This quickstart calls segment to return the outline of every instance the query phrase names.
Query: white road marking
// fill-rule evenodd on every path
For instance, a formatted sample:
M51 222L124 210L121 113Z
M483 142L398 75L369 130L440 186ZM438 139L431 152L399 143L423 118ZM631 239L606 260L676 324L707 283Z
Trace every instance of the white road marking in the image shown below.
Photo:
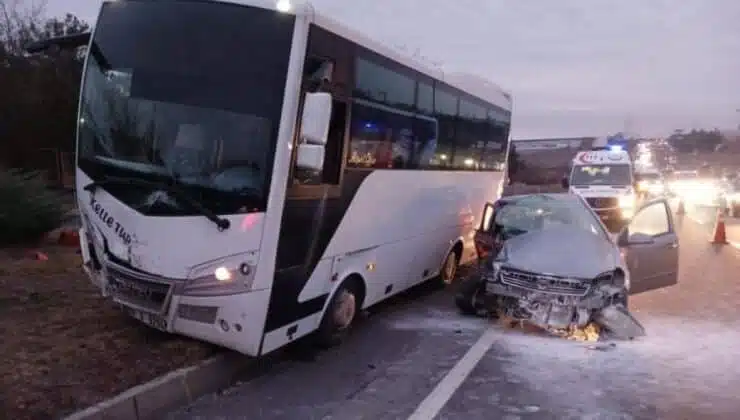
M440 412L455 392L462 384L496 341L499 336L496 326L490 326L478 340L456 364L427 396L410 416L407 420L431 420Z

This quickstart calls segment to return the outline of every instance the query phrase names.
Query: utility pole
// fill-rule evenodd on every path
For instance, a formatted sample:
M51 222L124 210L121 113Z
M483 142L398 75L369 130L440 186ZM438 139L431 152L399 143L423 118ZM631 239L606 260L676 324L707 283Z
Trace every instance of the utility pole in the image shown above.
M631 120L629 114L625 117L625 118L623 122L623 131L626 137L627 136L628 136L630 131L631 125Z

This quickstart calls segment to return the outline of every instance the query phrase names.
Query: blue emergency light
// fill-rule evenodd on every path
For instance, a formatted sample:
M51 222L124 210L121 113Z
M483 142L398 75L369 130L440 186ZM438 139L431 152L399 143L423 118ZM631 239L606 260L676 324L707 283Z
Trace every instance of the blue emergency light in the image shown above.
M613 152L619 152L623 151L623 147L619 145L614 145L610 146L610 151Z

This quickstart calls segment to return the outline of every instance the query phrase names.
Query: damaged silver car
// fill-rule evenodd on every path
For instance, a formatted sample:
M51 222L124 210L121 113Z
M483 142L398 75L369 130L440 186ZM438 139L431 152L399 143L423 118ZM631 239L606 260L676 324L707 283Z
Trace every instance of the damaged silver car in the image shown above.
M526 321L549 330L585 327L590 321L598 324L615 338L633 338L644 334L644 327L629 313L628 296L676 284L678 276L678 242L671 211L667 201L661 199L643 203L626 227L615 237L610 234L594 212L580 196L573 194L531 194L506 197L486 205L475 240L479 258L479 268L461 283L456 298L457 307L465 314L503 314L512 319Z

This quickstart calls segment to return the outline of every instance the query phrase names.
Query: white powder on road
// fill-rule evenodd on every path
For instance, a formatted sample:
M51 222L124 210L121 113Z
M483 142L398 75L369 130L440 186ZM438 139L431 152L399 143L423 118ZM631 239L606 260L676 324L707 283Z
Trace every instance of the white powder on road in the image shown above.
M630 342L616 342L616 346L606 351L589 350L590 343L580 343L516 333L503 333L497 347L506 352L500 358L508 379L527 384L533 391L543 394L550 403L571 409L575 418L625 418L622 409L633 412L635 407L624 407L625 403L642 405L642 411L654 410L668 418L709 412L717 416L740 412L740 401L736 397L740 384L740 325L730 325L672 318L651 318L643 321L648 333L646 337Z
M420 313L412 315L405 315L402 317L390 317L386 322L391 329L398 330L428 332L436 335L442 333L448 334L455 331L462 332L467 332L482 331L491 324L486 320L479 318L462 316L455 310L424 309L420 308Z
M584 343L523 333L516 330L501 330L499 338L481 365L494 361L503 371L506 382L531 388L531 399L519 401L515 411L540 409L545 412L555 408L568 412L570 419L637 419L631 413L645 413L653 418L695 418L702 415L705 420L720 418L733 418L732 413L740 413L740 400L736 398L740 383L740 324L726 324L669 317L645 316L642 320L648 335L634 341L617 341L612 348L598 343ZM417 314L388 320L389 328L422 332L435 335L448 334L453 330L464 332L481 331L491 323L479 319L462 317L453 311L426 310ZM593 346L607 349L600 351Z

